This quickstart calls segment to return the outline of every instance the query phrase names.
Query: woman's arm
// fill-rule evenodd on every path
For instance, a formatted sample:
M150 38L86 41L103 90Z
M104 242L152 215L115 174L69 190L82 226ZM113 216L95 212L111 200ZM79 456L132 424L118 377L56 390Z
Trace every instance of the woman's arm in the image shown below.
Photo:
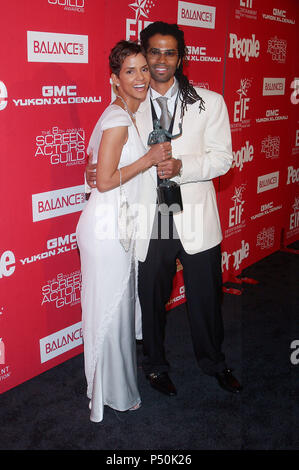
M97 188L101 193L118 187L120 183L120 177L118 167L123 147L127 141L128 135L128 126L121 126L108 129L103 132L101 141L98 153L98 157L96 173L96 184ZM163 143L154 145L148 152L133 163L121 168L122 183L125 183L140 173L148 169L153 165L156 165L160 162L170 158L169 152L171 151L171 145L169 141Z

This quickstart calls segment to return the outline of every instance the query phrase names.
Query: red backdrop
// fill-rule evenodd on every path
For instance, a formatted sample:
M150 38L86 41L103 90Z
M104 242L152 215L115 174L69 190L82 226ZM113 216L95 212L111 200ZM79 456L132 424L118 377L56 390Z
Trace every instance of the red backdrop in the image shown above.
M194 84L224 94L230 117L234 156L233 169L215 182L223 231L222 256L224 282L241 273L244 268L297 239L299 231L298 163L299 143L298 100L294 83L299 74L296 52L296 25L298 21L298 1L285 0L282 7L273 0L212 0L185 2L174 0L22 0L0 1L1 8L0 93L1 150L1 206L0 281L0 393L82 352L80 293L81 280L79 259L74 231L84 203L83 175L85 163L85 149L96 121L110 100L108 57L111 47L121 38L136 40L140 31L149 22L160 20L177 23L184 29L188 51L187 74ZM168 309L185 301L182 271L179 265Z

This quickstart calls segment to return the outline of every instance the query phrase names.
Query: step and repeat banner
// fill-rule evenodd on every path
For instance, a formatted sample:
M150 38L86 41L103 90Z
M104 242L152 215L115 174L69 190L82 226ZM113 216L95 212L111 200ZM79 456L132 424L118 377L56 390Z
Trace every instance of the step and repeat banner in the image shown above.
M194 85L210 89L224 95L230 116L234 157L233 167L228 174L214 181L223 231L222 256L223 280L227 281L240 274L244 268L298 239L299 229L298 161L299 147L299 128L297 84L299 80L296 29L298 22L298 2L294 0L202 0L189 2L169 0L0 0L1 12L0 86L1 178L0 296L0 393L5 391L49 369L83 351L80 300L81 274L75 231L80 212L86 203L84 191L84 170L86 163L86 147L96 121L111 99L108 59L109 51L119 39L138 40L140 31L151 22L161 20L179 24L184 31L188 51L185 72ZM184 292L183 271L178 259L178 268L168 309L186 301Z

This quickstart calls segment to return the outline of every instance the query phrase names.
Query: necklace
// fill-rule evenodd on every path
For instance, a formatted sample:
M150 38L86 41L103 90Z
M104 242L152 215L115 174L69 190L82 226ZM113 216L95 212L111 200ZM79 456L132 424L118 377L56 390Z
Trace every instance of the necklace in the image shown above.
M120 95L116 95L122 102L126 111L127 111L131 118L134 119L136 118L136 113L132 113L128 107L126 102L125 101Z

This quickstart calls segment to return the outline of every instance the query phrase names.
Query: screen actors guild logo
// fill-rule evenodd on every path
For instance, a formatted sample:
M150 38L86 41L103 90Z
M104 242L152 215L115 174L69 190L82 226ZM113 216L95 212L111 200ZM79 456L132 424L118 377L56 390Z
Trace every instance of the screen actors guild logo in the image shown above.
M280 149L280 137L278 136L268 136L262 140L261 153L265 154L266 158L274 159L279 157Z
M85 0L48 0L48 4L64 7L64 10L75 11L80 13L84 13Z
M274 246L275 236L275 228L276 227L272 226L268 228L263 228L261 232L258 233L256 246L260 246L261 250L268 249L272 248Z
M42 131L40 135L36 136L35 143L36 144L35 157L44 157L49 161L51 165L64 164L67 166L71 166L79 164L84 164L85 160L85 131L82 129L71 129L64 130L54 126L50 131Z
M268 47L267 52L271 54L273 62L274 61L280 63L285 63L286 61L286 57L287 41L282 39L279 39L276 35L275 37L268 40Z
M77 271L70 273L64 274L60 273L54 278L50 280L44 285L42 287L42 300L41 305L47 305L53 302L56 308L60 308L66 306L66 305L73 306L80 302L81 284L81 273L78 269Z

